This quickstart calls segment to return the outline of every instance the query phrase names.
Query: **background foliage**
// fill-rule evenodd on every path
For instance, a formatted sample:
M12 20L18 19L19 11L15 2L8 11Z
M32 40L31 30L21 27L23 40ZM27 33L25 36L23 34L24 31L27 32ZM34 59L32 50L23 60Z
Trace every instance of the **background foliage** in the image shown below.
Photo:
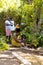
M27 43L33 43L34 41L35 45L34 44L32 45L37 46L39 43L39 45L42 44L43 46L43 40L42 42L43 38L43 35L42 37L43 33L43 0L31 0L33 1L29 0L3 0L5 1L1 0L0 1L0 33L5 34L5 23L4 23L7 17L9 16L13 18L15 22L15 24L19 23L21 26L21 34L25 33L23 34L25 34L27 39ZM21 25L21 23L24 23L24 25ZM36 36L39 35L38 37ZM38 34L37 35L37 33L38 33Z

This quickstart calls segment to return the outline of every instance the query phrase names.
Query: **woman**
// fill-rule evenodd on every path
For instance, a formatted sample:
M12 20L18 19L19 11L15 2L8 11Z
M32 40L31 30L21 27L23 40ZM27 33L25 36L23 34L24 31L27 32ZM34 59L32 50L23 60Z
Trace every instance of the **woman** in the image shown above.
M12 40L12 45L15 46L21 47L19 36L20 32L20 27L18 23L16 26L16 33L13 35Z
M16 26L16 34L18 34L19 36L20 32L20 25L18 23Z

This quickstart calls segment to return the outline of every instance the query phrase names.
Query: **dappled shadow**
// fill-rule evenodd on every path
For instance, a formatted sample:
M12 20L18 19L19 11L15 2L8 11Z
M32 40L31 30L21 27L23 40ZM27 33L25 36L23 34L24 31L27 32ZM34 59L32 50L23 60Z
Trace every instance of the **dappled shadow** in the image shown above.
M13 49L9 51L20 51L24 53L26 53L38 55L43 56L43 51L39 50L32 50L31 48L31 51L28 47L28 50L24 48L14 47L12 47ZM14 49L15 48L17 49Z

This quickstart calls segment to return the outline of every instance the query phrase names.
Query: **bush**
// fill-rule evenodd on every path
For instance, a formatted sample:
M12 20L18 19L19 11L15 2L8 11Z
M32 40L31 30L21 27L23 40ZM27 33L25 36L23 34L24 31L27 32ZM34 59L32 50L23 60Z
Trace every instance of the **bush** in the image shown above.
M6 43L2 43L1 41L0 46L0 50L8 50L9 48L9 47Z
M39 46L43 46L43 35L40 35L38 38Z
M5 37L3 35L0 39L0 50L8 50L9 48L8 44L6 44L5 39Z
M40 35L39 32L35 33L36 40Z
M35 48L37 48L38 44L38 42L35 38L33 41L32 39L32 43L31 46Z
M28 33L26 33L26 39L28 44L31 44L32 42L32 35Z

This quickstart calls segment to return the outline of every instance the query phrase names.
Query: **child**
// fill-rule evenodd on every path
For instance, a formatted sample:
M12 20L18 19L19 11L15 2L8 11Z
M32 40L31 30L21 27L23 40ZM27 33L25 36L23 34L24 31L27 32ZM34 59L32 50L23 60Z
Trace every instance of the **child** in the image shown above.
M22 46L27 47L27 45L25 44L27 44L26 40L26 36L24 35L25 34L21 35L21 42Z

